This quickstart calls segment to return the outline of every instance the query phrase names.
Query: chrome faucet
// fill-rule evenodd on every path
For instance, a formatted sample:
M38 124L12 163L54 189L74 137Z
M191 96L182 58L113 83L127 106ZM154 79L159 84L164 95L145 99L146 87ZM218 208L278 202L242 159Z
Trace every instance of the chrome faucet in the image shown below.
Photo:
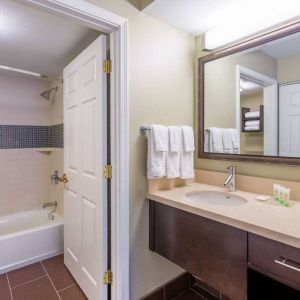
M235 192L236 190L236 166L229 166L227 169L229 174L228 175L224 182L224 186L227 187L229 192Z
M44 202L42 207L45 208L49 207L53 207L54 208L50 211L48 216L50 220L53 220L54 219L54 215L52 214L54 214L56 210L58 205L57 201L52 201L54 202Z

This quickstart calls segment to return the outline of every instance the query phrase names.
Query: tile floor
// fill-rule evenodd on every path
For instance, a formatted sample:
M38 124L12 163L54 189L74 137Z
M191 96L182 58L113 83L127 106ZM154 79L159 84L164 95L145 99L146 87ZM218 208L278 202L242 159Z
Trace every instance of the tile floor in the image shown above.
M0 299L3 300L85 300L87 299L79 287L70 273L64 265L63 260L63 255L60 255L13 271L0 275Z

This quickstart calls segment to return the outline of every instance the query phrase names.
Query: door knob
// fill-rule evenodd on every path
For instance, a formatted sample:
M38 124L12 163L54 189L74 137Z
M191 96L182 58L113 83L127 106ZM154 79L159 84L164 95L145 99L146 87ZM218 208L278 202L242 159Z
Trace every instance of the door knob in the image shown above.
M68 179L66 174L64 174L60 177L58 177L59 182L61 182L65 184L68 183L69 180Z

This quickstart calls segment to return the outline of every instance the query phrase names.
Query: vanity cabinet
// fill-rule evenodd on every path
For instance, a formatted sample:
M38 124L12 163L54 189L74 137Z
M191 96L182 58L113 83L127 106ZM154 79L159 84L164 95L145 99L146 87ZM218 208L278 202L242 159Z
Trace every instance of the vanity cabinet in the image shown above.
M248 253L249 267L266 275L276 280L286 284L300 291L300 250L285 244L275 241L259 236L249 233L248 236Z
M159 203L154 201L150 201L150 249L154 251L180 266L193 275L208 283L216 289L220 291L225 298L237 300L247 299L247 232L194 214Z

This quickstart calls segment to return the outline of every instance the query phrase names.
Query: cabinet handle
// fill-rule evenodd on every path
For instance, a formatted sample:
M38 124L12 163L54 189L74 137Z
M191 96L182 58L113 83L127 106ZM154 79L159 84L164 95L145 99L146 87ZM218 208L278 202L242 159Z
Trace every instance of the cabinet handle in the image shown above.
M275 259L274 262L288 268L298 272L300 272L300 268L298 268L294 266L289 264L287 259L283 258L279 260Z

